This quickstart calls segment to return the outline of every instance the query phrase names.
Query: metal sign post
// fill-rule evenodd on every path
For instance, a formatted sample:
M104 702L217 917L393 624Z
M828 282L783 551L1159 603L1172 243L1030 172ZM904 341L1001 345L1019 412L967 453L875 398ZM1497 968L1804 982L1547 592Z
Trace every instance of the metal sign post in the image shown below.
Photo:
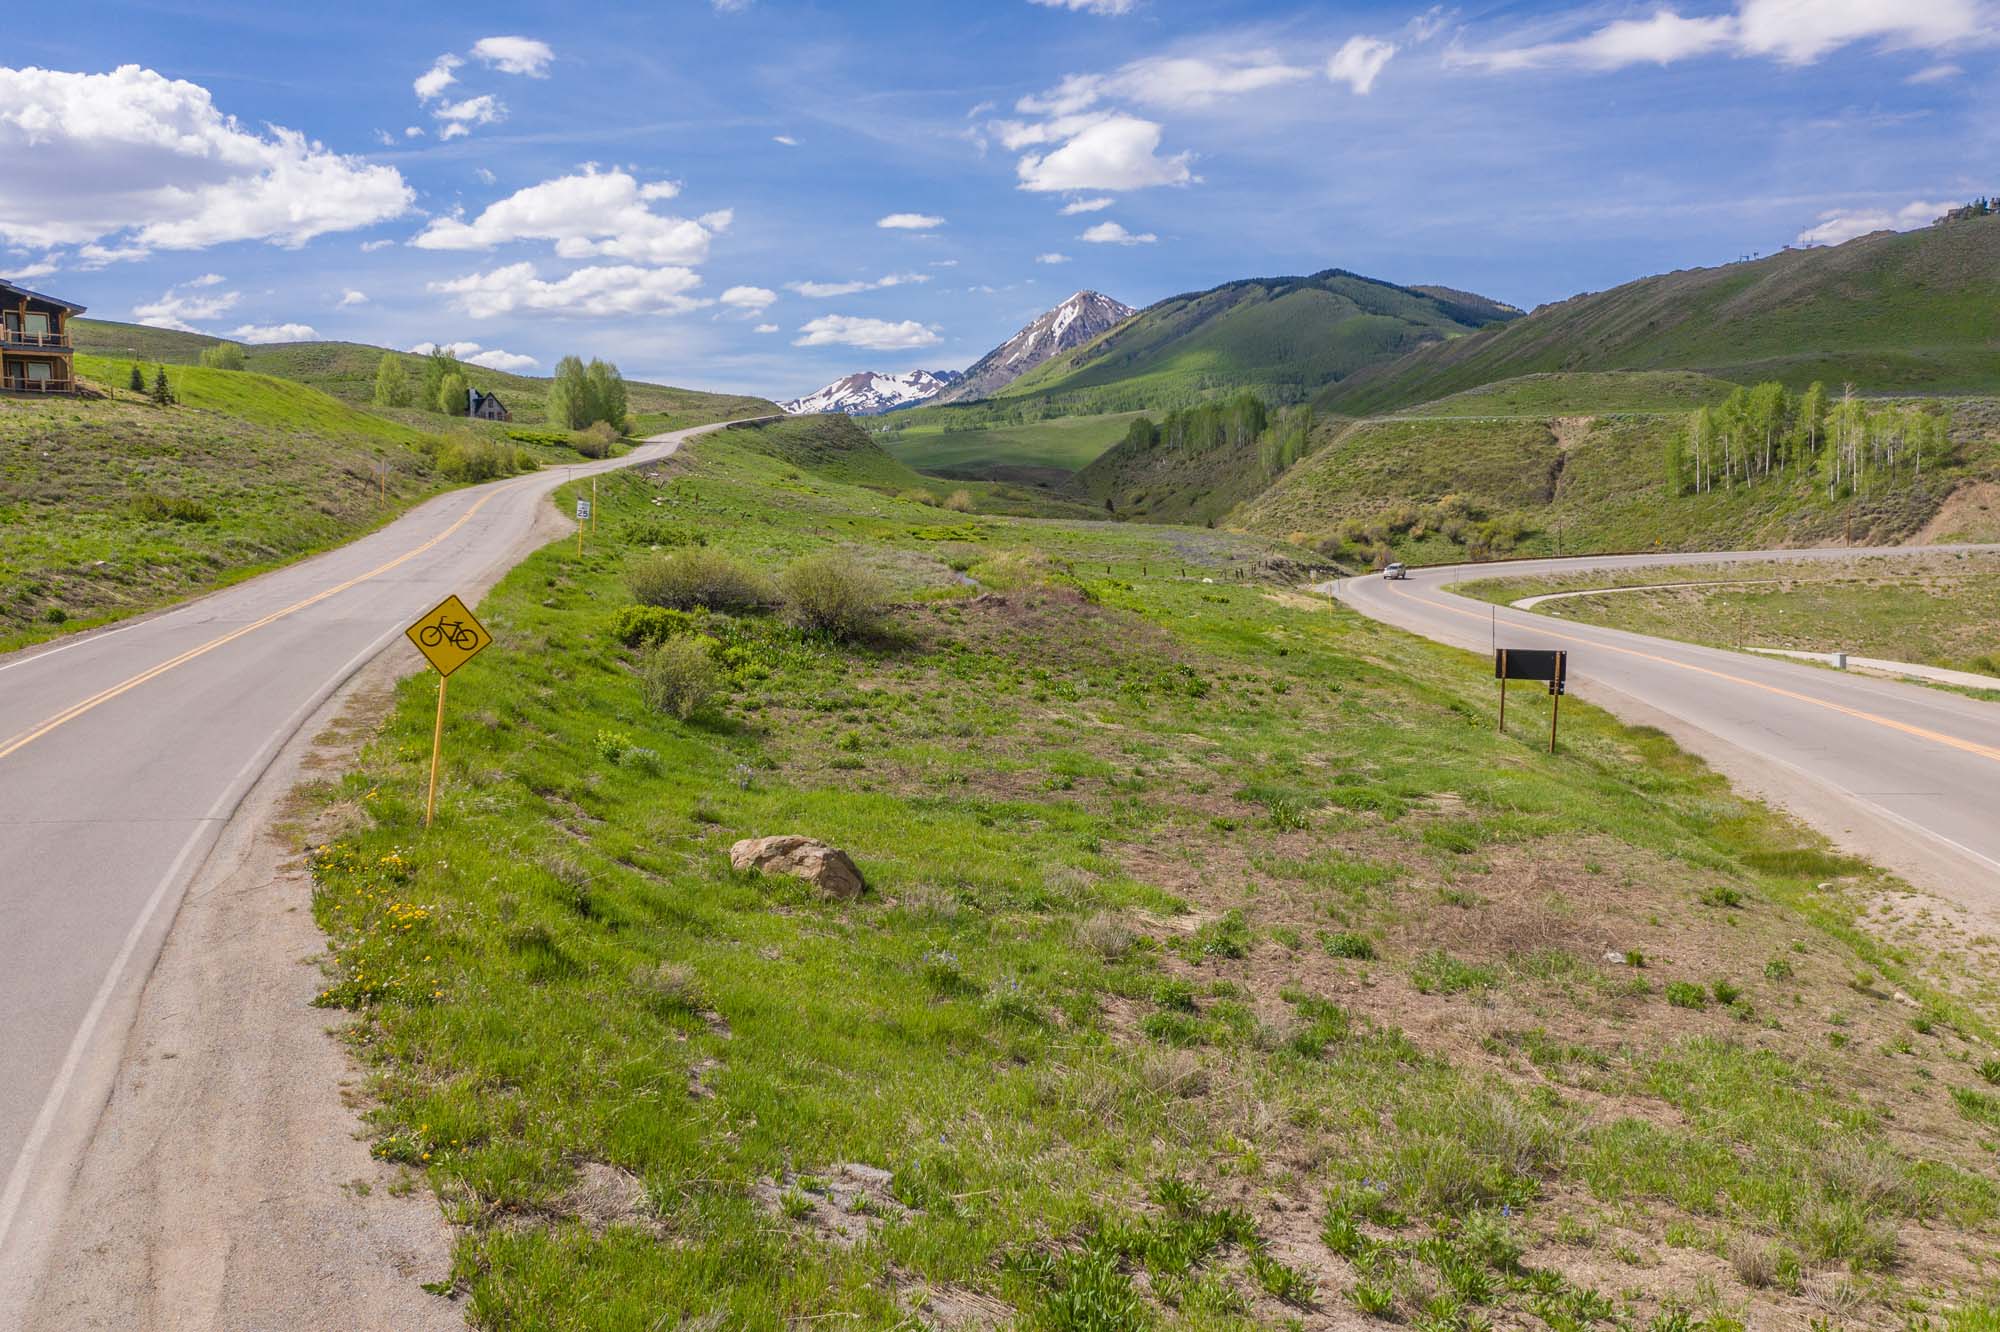
M433 823L440 767L447 681L450 675L492 643L492 637L457 596L453 594L406 629L406 635L440 675L432 757L426 803L425 828Z
M582 554L584 546L584 535L586 527L592 525L594 506L593 501L580 498L576 502L576 514L578 541L578 555Z
M1556 752L1560 699L1566 691L1567 669L1567 651L1515 649L1495 649L1495 674L1500 683L1500 730L1505 730L1506 685L1510 678L1546 682L1552 701L1549 753Z

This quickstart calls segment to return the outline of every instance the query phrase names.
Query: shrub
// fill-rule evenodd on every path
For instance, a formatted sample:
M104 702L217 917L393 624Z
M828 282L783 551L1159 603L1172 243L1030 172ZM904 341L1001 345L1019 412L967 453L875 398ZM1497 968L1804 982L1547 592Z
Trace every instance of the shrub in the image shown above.
M463 482L480 482L536 469L537 465L531 456L510 444L503 444L476 435L464 434L448 439L437 452L435 464L437 472L446 478Z
M611 627L612 636L627 647L638 647L656 644L676 635L695 632L701 627L702 621L697 615L653 605L633 605L621 608L614 616Z
M1100 913L1087 919L1078 927L1078 942L1087 950L1108 961L1115 961L1127 955L1137 941L1130 928L1117 916L1107 913Z
M968 489L960 488L947 496L943 502L943 507L954 512L968 513L973 511L974 506L971 494Z
M710 702L720 688L721 672L714 659L715 640L699 635L686 635L668 639L652 648L643 659L640 670L641 688L647 706L686 722Z
M704 607L716 610L746 610L764 606L770 599L759 577L723 553L700 547L689 547L645 558L633 567L626 580L635 599L646 605L682 610Z
M886 588L874 574L854 564L850 559L830 552L807 556L788 567L780 577L780 590L789 620L799 629L847 640L864 637L877 630L886 610Z
M1668 1004L1677 1007L1698 1010L1705 1008L1708 1001L1707 992L1699 985L1683 981L1672 981L1665 986L1665 994Z
M1335 933L1321 932L1321 942L1326 952L1331 956L1355 960L1372 960L1377 954L1371 940L1366 935L1349 931Z
M568 441L573 449L586 458L599 459L609 457L621 437L617 429L607 422L599 421L573 434Z
M1500 980L1492 970L1461 961L1442 949L1436 949L1421 957L1411 971L1412 982L1422 994L1450 994L1495 988Z
M141 493L132 498L130 505L136 516L143 520L203 523L212 521L215 515L207 504L199 500L182 497L167 498L149 493Z

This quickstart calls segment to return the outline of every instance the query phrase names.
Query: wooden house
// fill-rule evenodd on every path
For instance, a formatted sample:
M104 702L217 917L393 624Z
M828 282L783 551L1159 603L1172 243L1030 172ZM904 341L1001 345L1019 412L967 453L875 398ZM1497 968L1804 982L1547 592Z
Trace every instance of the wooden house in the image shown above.
M473 419L507 422L512 421L511 413L496 395L484 392L471 387L468 391L468 416Z
M72 317L83 314L85 307L31 291L0 279L0 391L29 393L74 393L77 389L73 366L73 349L69 325Z

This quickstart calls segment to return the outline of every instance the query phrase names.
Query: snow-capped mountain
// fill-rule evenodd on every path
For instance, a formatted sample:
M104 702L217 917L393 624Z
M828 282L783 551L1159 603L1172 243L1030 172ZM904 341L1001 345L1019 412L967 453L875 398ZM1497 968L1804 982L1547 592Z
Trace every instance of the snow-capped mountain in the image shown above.
M1044 314L975 363L951 388L936 395L935 402L944 403L969 401L989 397L1014 380L1053 357L1086 344L1138 313L1132 308L1094 291L1080 291Z
M928 401L962 379L960 372L915 370L902 375L885 375L870 371L850 375L801 398L781 404L784 411L796 415L839 413L854 415L874 415Z

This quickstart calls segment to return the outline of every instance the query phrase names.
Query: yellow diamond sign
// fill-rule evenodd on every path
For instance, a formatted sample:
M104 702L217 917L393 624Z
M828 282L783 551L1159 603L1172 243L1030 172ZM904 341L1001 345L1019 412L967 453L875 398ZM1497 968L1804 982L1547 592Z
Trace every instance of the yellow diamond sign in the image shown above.
M405 631L406 635L440 674L446 678L493 642L491 636L457 596L448 597Z

